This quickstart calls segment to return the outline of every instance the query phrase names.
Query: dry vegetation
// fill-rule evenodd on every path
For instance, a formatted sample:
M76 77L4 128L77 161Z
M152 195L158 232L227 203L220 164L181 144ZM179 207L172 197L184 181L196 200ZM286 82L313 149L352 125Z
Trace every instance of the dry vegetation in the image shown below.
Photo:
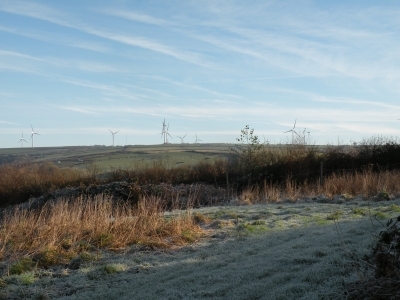
M342 195L346 198L354 198L359 195L366 198L377 197L387 200L391 194L392 196L400 194L400 171L385 171L377 173L369 171L340 174L333 174L325 178L323 184L305 182L298 186L296 182L289 177L281 184L269 185L271 184L258 185L244 189L240 194L239 198L250 203L271 202L279 202L283 200L295 201L309 197L316 197L319 195L324 195L332 200L337 195Z
M125 203L116 203L106 197L97 196L93 201L84 201L81 197L71 201L60 199L53 202L49 202L39 210L21 210L7 211L3 213L0 223L0 259L8 261L16 261L23 260L32 262L31 268L35 265L42 267L47 267L57 264L67 264L73 258L83 251L91 251L104 248L112 249L116 251L121 250L130 245L137 244L164 248L194 240L200 231L189 214L167 219L163 216L163 201L154 197L142 198L137 205ZM16 272L11 267L11 273Z
M306 143L305 137L300 137L292 144L273 149L259 142L253 131L246 127L238 140L240 144L232 150L229 159L170 168L161 161L153 161L151 165L139 169L135 168L119 169L102 175L94 164L85 171L71 169L60 169L49 163L30 165L4 165L0 167L0 252L4 274L26 276L26 282L30 282L33 272L39 268L48 268L55 265L61 265L77 270L82 262L94 259L102 250L124 251L134 244L153 249L164 249L193 242L205 232L198 225L212 223L212 217L188 213L196 201L196 207L212 203L207 199L202 202L189 197L185 200L188 210L177 215L166 212L174 208L171 203L179 203L179 193L164 193L161 198L159 184L167 182L171 186L183 184L194 184L199 182L216 185L225 189L223 201L227 204L288 203L300 202L346 204L351 200L355 202L368 200L383 201L397 198L400 194L400 145L390 140L378 137L362 142L356 147L332 146L322 150ZM13 205L27 201L31 197L37 197L61 188L78 186L87 191L88 187L122 180L129 184L129 197L125 199L116 199L102 193L91 197L80 196L46 201L44 206L33 208ZM362 282L350 286L348 299L358 299L356 295L362 286L383 277L394 287L400 283L400 269L397 252L385 260L391 264L390 277L366 272ZM248 223L240 223L240 216L236 214L232 221L238 233L249 231L253 227L267 229L265 220L256 219ZM343 212L337 209L328 216L316 217L315 224L324 225L341 217ZM102 272L107 274L124 272L127 267L117 263L102 268ZM371 215L371 211L363 207L353 207L351 217ZM397 295L397 289L384 295L388 299ZM371 268L380 262L369 261L365 264ZM377 211L377 217L389 217L383 211ZM275 220L272 226L281 226L283 220ZM142 185L152 186L145 193ZM324 167L324 176L320 171L321 162ZM390 243L397 239L397 230ZM223 227L226 220L217 224ZM396 207L390 213L397 213ZM6 284L0 279L0 286ZM310 216L300 216L306 220ZM384 299L377 297L370 299Z

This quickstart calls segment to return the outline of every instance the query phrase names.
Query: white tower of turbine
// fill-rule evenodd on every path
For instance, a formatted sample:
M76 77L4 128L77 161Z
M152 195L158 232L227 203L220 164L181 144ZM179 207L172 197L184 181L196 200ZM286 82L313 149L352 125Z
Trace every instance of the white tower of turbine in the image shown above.
M110 133L111 131L112 137L112 146L114 146L114 138L115 134L116 134L120 131L112 132L109 128Z
M30 138L32 141L32 149L34 146L34 135L41 135L39 133L35 132L34 131L32 124L31 125L32 130L31 134L31 138Z

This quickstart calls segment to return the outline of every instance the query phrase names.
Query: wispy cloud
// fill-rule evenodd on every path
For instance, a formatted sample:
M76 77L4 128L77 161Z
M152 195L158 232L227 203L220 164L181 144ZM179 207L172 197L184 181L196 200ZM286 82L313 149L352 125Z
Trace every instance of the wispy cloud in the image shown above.
M17 123L8 121L0 120L0 124L13 125L20 125Z
M64 68L83 71L84 72L103 73L118 72L120 73L125 72L123 67L119 67L99 62L73 59L63 59L52 57L38 57L17 52L0 50L0 57L8 57L0 62L0 69L8 70L16 72L31 73L47 77L51 76L52 72L48 69L49 67Z
M44 31L32 30L25 28L21 29L19 28L15 28L0 26L0 31L1 31L33 39L46 42L65 46L78 48L97 52L108 53L112 51L102 43L98 42L92 42L85 40L78 40L78 39L65 36L60 37L59 35L55 35Z
M174 47L168 46L161 43L144 38L143 37L126 35L114 32L93 29L87 26L79 28L79 29L87 33L128 45L142 48L170 56L183 61L209 68L214 68L216 67L207 62L203 59L201 54L193 52L180 50Z
M122 88L112 85L105 84L93 82L85 80L81 80L74 78L60 78L59 80L66 83L72 84L78 86L84 87L100 91L104 93L104 95L112 96L116 96L123 97L129 99L143 101L143 100L134 93L126 88Z
M238 95L219 92L217 91L202 87L198 85L172 80L164 77L158 76L141 76L143 77L152 78L150 79L167 82L174 85L199 91L205 92L214 95L222 97L232 98L240 100L243 100L243 97Z
M214 66L204 60L201 54L189 51L185 51L154 41L142 37L123 34L118 32L114 32L106 30L96 29L78 20L71 20L70 17L46 6L27 2L17 1L18 0L11 2L0 2L0 10L10 13L27 16L57 24L63 26L75 29L93 35L124 44L142 48L167 55L183 61L209 68L214 68Z
M52 65L57 67L68 68L82 71L86 72L103 73L116 73L114 72L122 73L127 72L123 66L118 66L107 64L100 62L92 61L77 59L63 59L50 57L46 58L46 62Z
M346 78L350 77L361 80L371 80L377 78L392 80L400 79L399 59L393 56L394 49L400 50L400 43L397 38L398 32L393 26L387 27L383 35L381 30L382 25L372 26L377 16L367 8L360 11L355 15L353 10L335 10L327 12L303 3L290 4L273 3L271 9L262 9L258 12L254 10L255 5L239 14L235 13L237 7L237 3L227 2L224 10L235 12L229 15L209 3L198 7L204 14L212 12L214 20L207 22L203 25L215 29L215 33L206 35L196 31L203 32L202 28L184 30L188 35L228 51L245 55L264 61L273 66L304 76L325 76L333 73ZM382 18L394 19L393 12L382 12Z
M233 106L222 103L218 104L214 102L210 102L210 104L203 104L202 106L190 105L155 105L147 106L145 105L132 107L130 106L84 106L76 105L72 107L77 110L81 110L120 115L127 114L158 115L166 115L178 117L187 117L208 119L233 118L246 118L253 121L262 120L268 120L285 128L293 126L294 118L298 119L298 126L303 126L302 123L311 123L316 124L320 123L329 124L358 123L369 124L386 122L389 119L397 120L397 112L389 108L378 110L372 108L359 111L355 114L353 109L343 108L318 108L312 109L308 108L296 109L297 110L289 113L286 107L261 104L252 104L251 106L237 105Z
M74 112L86 114L93 115L101 115L100 113L93 111L92 111L78 107L68 106L60 106L59 108L63 110L73 111Z
M120 10L120 9L107 8L107 9L96 10L104 14L108 15L122 18L137 22L154 25L161 26L170 26L175 24L172 22L157 18L155 18L146 14L140 13L133 11Z

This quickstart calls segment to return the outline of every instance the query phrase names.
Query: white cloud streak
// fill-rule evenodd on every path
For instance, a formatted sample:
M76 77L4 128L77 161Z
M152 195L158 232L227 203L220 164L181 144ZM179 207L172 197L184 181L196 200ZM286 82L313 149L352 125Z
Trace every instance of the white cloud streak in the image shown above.
M198 53L187 51L182 51L173 47L165 45L155 41L136 36L131 36L115 32L105 30L95 29L81 22L74 20L70 20L68 16L46 6L42 5L19 1L16 0L12 2L4 2L0 3L0 10L10 13L26 16L46 21L63 26L75 29L86 33L120 43L149 50L173 57L180 60L205 67L214 68L211 64L205 62Z

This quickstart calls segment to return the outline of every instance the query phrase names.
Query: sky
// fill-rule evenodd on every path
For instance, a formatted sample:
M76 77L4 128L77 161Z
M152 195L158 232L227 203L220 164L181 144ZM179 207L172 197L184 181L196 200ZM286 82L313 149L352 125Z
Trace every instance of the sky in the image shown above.
M194 143L196 137L204 143L235 143L241 129L249 125L262 142L291 143L291 130L296 120L295 131L306 134L314 144L347 144L373 136L380 135L396 138L400 136L400 3L396 1L265 1L177 0L139 1L71 0L67 1L35 0L0 0L0 148L19 148L22 135L27 142L22 142L24 147L32 147L31 128L40 135L34 135L34 147L93 145L113 145L110 131L117 132L114 145L162 144L162 122L169 124L170 143L180 143L183 136L185 143Z

